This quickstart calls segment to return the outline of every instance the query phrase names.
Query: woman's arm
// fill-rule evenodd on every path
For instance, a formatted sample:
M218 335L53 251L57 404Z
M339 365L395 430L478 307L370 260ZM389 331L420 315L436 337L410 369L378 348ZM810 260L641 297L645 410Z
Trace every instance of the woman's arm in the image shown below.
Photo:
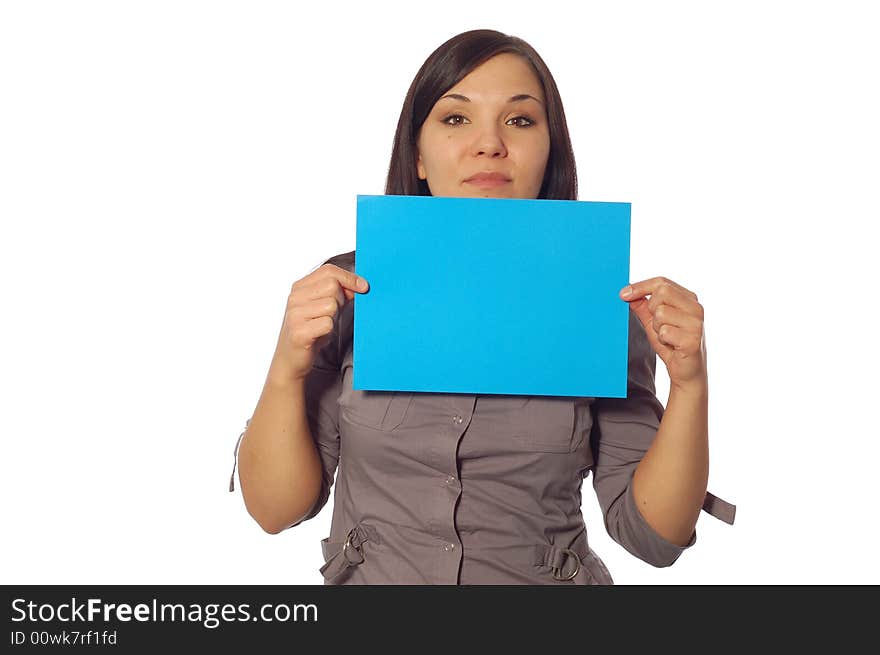
M274 534L314 516L326 502L338 463L339 445L336 401L339 395L339 351L343 334L347 340L352 336L352 303L355 293L365 293L370 286L354 273L354 252L332 257L316 270L294 284L287 305L279 339L262 393L239 449L239 473L243 497L248 511L264 530Z
M686 546L690 541L706 495L709 469L708 436L708 383L704 326L704 313L695 293L666 278L658 277L632 284L620 292L642 324L651 346L666 365L670 378L670 393L666 408L654 441L633 474L633 497L640 514L659 535L676 545Z
M701 383L685 388L671 386L666 408L655 438L633 475L633 494L639 511L647 522L660 536L677 545L684 546L690 542L706 495L709 470L708 427L708 384L704 379Z
M306 516L317 500L321 491L322 475L321 463L307 420L305 394L305 379L282 384L268 378L239 449L239 474L242 493L248 512L266 532L275 534L296 523Z

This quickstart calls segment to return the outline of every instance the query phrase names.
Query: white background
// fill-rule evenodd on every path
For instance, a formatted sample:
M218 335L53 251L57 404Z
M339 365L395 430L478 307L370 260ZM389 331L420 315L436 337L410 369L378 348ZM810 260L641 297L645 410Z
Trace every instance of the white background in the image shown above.
M332 499L317 518L272 537L247 515L239 490L227 493L235 442L260 394L291 284L328 257L354 248L355 195L382 193L394 129L408 85L425 58L443 41L467 29L489 27L525 38L544 56L562 93L577 159L581 200L632 202L632 280L664 275L697 292L705 308L710 384L711 491L739 506L735 527L701 514L697 544L671 568L657 570L629 555L606 535L588 477L583 506L591 543L619 583L880 583L876 502L878 327L875 293L878 208L878 24L867 3L741 2L590 3L489 1L438 3L152 2L6 2L0 5L0 233L2 458L2 583L322 583L320 540L329 533ZM669 381L658 358L658 395L665 405Z

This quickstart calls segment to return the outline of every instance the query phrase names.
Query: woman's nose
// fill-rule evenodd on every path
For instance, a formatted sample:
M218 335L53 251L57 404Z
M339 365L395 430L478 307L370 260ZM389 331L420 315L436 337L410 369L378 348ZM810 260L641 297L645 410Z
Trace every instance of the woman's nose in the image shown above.
M480 131L472 145L472 151L475 156L484 155L491 157L503 157L507 155L507 151L503 140L500 135L497 127L487 127Z

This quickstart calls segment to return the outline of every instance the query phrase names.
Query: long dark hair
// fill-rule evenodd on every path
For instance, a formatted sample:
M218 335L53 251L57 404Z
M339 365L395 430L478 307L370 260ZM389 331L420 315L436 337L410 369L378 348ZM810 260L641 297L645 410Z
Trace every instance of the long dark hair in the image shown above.
M462 33L446 41L431 54L419 70L411 84L403 104L394 139L385 191L385 195L431 195L426 181L419 179L417 173L417 140L420 129L438 99L473 70L493 56L503 53L511 53L521 56L530 64L542 85L545 97L550 141L550 153L538 199L577 200L577 181L575 161L560 95L549 69L533 47L521 39L492 30L481 29Z

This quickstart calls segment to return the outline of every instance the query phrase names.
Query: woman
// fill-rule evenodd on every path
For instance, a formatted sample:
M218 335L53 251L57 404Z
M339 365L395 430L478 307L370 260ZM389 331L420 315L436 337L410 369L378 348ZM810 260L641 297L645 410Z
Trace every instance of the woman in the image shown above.
M696 540L695 525L702 508L732 523L734 508L708 493L707 378L702 309L694 293L663 277L636 282L620 293L631 308L627 399L365 392L352 389L353 294L367 292L369 283L355 275L355 252L337 255L293 285L279 339L260 400L237 447L243 496L249 513L267 532L277 533L315 516L326 502L338 468L331 533L322 543L326 563L321 569L327 584L611 584L613 579L589 545L580 509L582 480L590 471L609 535L632 554L656 566L670 566ZM561 101L553 78L540 56L524 41L489 30L475 30L449 39L426 60L409 89L397 127L386 188L386 194L559 199L576 200L575 164ZM668 368L671 386L666 410L654 395L655 352Z

